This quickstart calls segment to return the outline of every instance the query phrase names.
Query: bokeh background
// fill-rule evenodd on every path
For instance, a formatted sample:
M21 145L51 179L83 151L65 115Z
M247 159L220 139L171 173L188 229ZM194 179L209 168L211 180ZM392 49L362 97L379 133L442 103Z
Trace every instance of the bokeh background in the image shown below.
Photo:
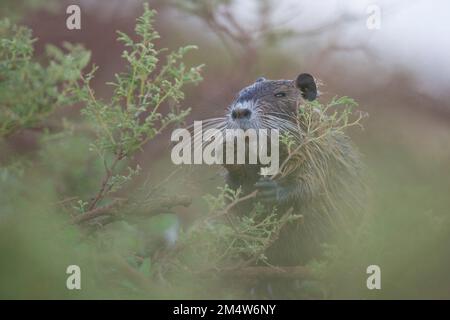
M367 168L371 193L368 205L370 214L365 232L357 243L348 243L349 254L337 261L330 281L334 286L334 298L444 298L450 298L450 100L450 3L444 0L348 1L261 0L255 1L212 0L205 6L203 1L149 1L150 7L157 10L156 29L162 34L157 46L174 48L193 43L200 49L187 55L189 64L205 64L203 83L187 89L184 105L193 108L187 122L222 115L239 89L251 83L259 76L274 79L294 79L299 73L309 72L321 81L321 102L336 95L353 97L370 117L364 120L364 130L352 130L350 134L363 155ZM54 188L67 194L88 194L96 185L95 173L91 175L86 157L87 148L82 138L74 137L70 148L55 144L51 150L41 150L36 132L26 130L11 137L0 151L21 156L38 152L50 158L48 167L35 167L59 181L40 184L39 190L21 192L11 183L1 197L0 211L7 211L10 204L20 211L32 212L32 223L0 224L0 298L119 298L124 296L91 283L78 294L65 290L65 267L73 256L68 253L64 240L53 234L46 216L45 198L53 199ZM41 54L48 43L59 46L65 41L82 44L92 52L92 62L99 66L93 85L98 96L109 98L112 89L104 84L125 66L121 53L123 48L116 40L116 29L132 33L136 17L142 13L142 0L11 1L1 0L0 16L13 18L19 23L29 26L38 40L35 45L37 55ZM223 184L217 168L193 168L194 173L183 184L173 181L171 187L174 192L188 190L195 202L188 208L180 209L179 220L186 226L202 208L201 194ZM160 180L171 172L169 133L149 142L135 160L149 176ZM382 290L369 291L365 286L365 266L378 264L382 271ZM82 11L82 30L67 30L65 9L68 4L79 4ZM172 295L163 290L146 297L206 297L201 288ZM56 111L55 118L67 117L75 121L79 116L79 106ZM367 21L374 12L374 4L380 11L380 29L368 29Z

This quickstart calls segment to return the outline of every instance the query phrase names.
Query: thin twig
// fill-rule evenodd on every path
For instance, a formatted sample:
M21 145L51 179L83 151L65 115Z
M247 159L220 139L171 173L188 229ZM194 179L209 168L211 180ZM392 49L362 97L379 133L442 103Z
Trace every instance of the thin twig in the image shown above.
M75 224L80 224L96 218L102 216L106 214L111 214L112 211L117 209L119 207L124 205L124 204L128 201L124 199L117 199L108 205L91 210L85 213L79 215L72 219L72 223Z
M169 210L174 207L179 206L184 206L186 207L190 205L192 201L190 197L184 196L169 196L167 197L154 199L149 203L146 204L145 212L143 214L147 215L151 215L161 213ZM73 224L80 224L105 215L113 215L118 208L122 207L129 202L127 199L116 199L114 202L106 206L101 207L93 209L74 218L72 221Z
M237 269L233 269L220 271L219 273L227 277L240 278L248 279L248 280L265 278L264 279L270 278L283 279L313 279L314 277L311 271L307 267L303 266L291 266L287 267L275 266L253 266Z
M108 169L107 165L105 168L106 172L105 178L104 176L100 189L89 205L88 210L93 210L97 204L104 196L110 189L112 187L109 183L112 176L113 176L115 167L116 167L119 162L119 161L123 159L123 155L122 153L118 153L115 158L112 164Z

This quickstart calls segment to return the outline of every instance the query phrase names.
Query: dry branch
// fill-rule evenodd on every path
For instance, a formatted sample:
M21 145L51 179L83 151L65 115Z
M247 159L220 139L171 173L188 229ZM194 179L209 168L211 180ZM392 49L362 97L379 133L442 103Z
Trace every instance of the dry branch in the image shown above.
M139 215L152 215L168 211L172 208L178 206L182 206L186 207L190 205L192 201L190 197L184 196L168 196L153 199L145 204L145 210L140 210ZM102 216L109 215L113 215L117 214L119 208L123 208L129 201L126 199L117 199L111 203L111 204L91 210L76 217L72 221L73 224L80 224Z
M177 196L173 196L161 197L153 199L145 204L145 215L155 214L170 210L174 207L180 206L187 207L192 203L192 199L190 197L181 195L182 196Z
M220 273L227 277L240 278L245 278L250 280L257 279L265 279L269 278L284 279L313 279L314 277L311 272L307 267L303 266L276 267L275 266L253 266L224 271Z
M104 215L113 213L113 212L126 203L126 199L121 199L123 200L116 200L111 203L111 204L91 210L87 212L75 217L72 221L73 224L80 224L84 222L89 221L93 219Z

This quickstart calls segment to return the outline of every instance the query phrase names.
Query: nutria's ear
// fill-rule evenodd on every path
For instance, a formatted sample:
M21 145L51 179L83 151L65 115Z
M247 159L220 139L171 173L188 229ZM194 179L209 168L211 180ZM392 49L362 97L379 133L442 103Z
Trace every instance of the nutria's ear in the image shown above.
M312 101L316 99L317 95L317 87L314 79L310 74L306 73L302 73L296 78L295 83L296 87L300 89L303 98L308 99L306 100Z
M255 82L261 82L267 80L263 77L258 77L260 78L257 78Z

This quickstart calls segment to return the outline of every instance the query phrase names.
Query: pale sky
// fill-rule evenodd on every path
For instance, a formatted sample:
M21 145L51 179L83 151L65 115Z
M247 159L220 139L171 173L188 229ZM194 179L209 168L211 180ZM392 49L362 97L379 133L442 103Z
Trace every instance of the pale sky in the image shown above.
M295 30L306 30L333 20L342 12L347 12L362 17L361 21L350 23L347 31L339 35L339 44L351 46L360 43L365 45L374 51L386 69L403 69L411 72L415 77L418 89L433 96L449 96L450 86L450 1L446 0L335 0L318 0L314 1L292 0L277 0L277 6L274 16L274 24L282 23ZM369 15L366 11L369 5L378 5L381 12L381 28L377 30L367 30L366 21ZM238 7L235 11L241 21L247 18L251 26L254 0L238 1ZM322 43L328 42L325 36ZM336 33L329 36L336 37Z

